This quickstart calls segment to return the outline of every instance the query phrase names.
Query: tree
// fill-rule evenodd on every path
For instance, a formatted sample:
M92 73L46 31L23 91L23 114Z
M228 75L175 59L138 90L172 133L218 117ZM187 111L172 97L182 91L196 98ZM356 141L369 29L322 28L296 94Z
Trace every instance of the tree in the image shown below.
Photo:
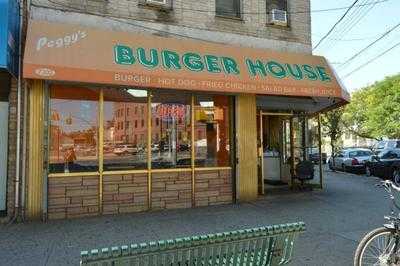
M342 135L344 126L343 125L342 116L343 118L344 108L342 107L333 110L326 113L321 116L321 124L322 130L324 135L330 138L330 144L332 151L332 155L334 158L336 150L338 142Z
M400 74L394 76L388 77L381 81L377 82L373 85L359 90L353 93L351 103L346 106L344 115L343 116L343 122L347 130L361 137L378 139L387 138L400 138Z
M368 119L368 115L366 111L371 104L373 96L372 97L371 88L364 88L366 89L359 90L353 93L351 98L351 102L345 107L343 115L343 124L346 130L355 135L359 137L372 139L376 138L373 132L373 129L367 125Z

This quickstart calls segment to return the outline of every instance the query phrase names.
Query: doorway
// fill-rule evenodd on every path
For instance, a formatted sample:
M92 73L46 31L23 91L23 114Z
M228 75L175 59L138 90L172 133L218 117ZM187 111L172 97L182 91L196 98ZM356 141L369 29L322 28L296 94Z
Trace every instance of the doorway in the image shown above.
M314 167L314 176L306 182L312 187L322 188L322 162L326 162L326 158L321 151L321 141L320 124L317 116L312 117L302 114L280 113L267 112L260 110L257 115L258 139L258 188L259 194L264 194L272 191L280 193L298 187L299 184L303 185L302 181L296 179L297 173L296 169L299 164L306 161L313 163Z
M258 132L258 150L259 166L258 171L259 175L259 193L264 194L268 187L274 186L278 187L291 187L293 182L292 165L293 163L291 159L293 155L292 143L293 135L292 118L292 114L288 113L271 113L260 111L257 116Z

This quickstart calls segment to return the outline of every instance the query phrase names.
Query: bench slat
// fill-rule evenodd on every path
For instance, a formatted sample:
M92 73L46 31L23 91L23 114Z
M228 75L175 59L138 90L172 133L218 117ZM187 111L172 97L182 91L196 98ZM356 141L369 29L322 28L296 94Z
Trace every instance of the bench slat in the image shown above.
M280 265L287 264L291 259L293 253L294 243L299 234L305 231L305 226L303 222L288 224L278 225L206 235L181 238L170 240L146 243L127 245L119 247L96 249L81 252L81 265L100 266L134 265L147 266L198 265L228 265L232 266L241 265L245 266L272 265Z

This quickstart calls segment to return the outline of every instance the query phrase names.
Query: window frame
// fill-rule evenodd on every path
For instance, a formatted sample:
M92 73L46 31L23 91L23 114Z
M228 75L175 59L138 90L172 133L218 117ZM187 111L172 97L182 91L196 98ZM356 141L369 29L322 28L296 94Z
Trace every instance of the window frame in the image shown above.
M109 171L104 170L104 119L104 99L103 88L118 88L117 86L101 87L97 85L88 85L53 82L46 82L46 110L47 114L45 118L47 122L44 127L46 132L46 165L48 170L50 163L50 155L47 150L49 149L50 141L50 136L49 132L50 128L50 95L51 85L56 85L61 84L84 88L95 88L99 90L99 96L98 105L99 103L98 114L99 140L97 146L99 156L97 157L98 167L98 171L94 172L51 173L47 170L47 177L60 177L94 175L99 175L131 173L143 173L179 171L192 171L193 173L198 170L224 170L228 169L233 171L235 162L234 146L235 146L232 132L234 124L234 113L233 109L234 105L234 100L231 95L227 95L229 98L229 103L228 110L230 114L229 117L229 130L230 132L228 141L231 148L229 166L211 166L207 167L195 166L195 157L194 142L196 137L196 133L194 123L195 118L193 110L195 103L195 96L201 94L206 94L208 93L194 91L190 92L191 104L190 102L191 110L191 142L191 167L187 168L152 168L151 163L151 140L153 132L152 127L152 116L148 114L147 117L147 123L148 129L143 137L147 139L147 150L148 148L147 159L148 165L147 169L140 170L136 169ZM151 111L151 94L156 90L154 89L137 88L140 89L147 90L148 94L147 99L147 112ZM176 92L176 90L171 90L171 92ZM216 95L215 93L210 95Z
M215 15L216 17L232 19L237 20L243 20L243 0L236 0L234 1L238 1L238 5L239 11L238 9L237 14L236 16L227 14L219 14L217 10L217 1L219 0L215 0Z

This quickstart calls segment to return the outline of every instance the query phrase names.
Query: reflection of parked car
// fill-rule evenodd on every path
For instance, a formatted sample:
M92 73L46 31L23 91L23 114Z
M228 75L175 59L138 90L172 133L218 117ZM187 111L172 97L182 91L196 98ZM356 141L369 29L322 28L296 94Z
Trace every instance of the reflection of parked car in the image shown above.
M393 139L391 140L383 140L378 142L374 145L373 145L372 149L375 153L376 152L387 149L395 149L400 148L400 140L398 139Z
M312 148L309 153L309 160L313 162L314 163L319 163L320 158L319 157L319 152L318 148ZM326 164L327 160L327 154L325 153L321 153L322 157L322 163L325 164Z
M372 154L373 154L371 150L367 149L357 148L352 149L345 149L338 152L334 157L330 157L328 163L330 169L338 169L343 171L356 170L365 170L365 164L370 158Z
M400 148L395 149L387 149L383 150L377 155L373 155L370 160L366 164L366 174L370 176L371 175L379 177L386 179L392 179L397 182L400 178Z
M123 155L134 154L138 152L138 149L133 145L119 145L114 148L113 153L117 155Z
M159 150L159 144L152 144L151 147L151 151L154 152L158 152Z
M189 151L190 149L190 145L188 144L180 144L179 147L179 151Z

